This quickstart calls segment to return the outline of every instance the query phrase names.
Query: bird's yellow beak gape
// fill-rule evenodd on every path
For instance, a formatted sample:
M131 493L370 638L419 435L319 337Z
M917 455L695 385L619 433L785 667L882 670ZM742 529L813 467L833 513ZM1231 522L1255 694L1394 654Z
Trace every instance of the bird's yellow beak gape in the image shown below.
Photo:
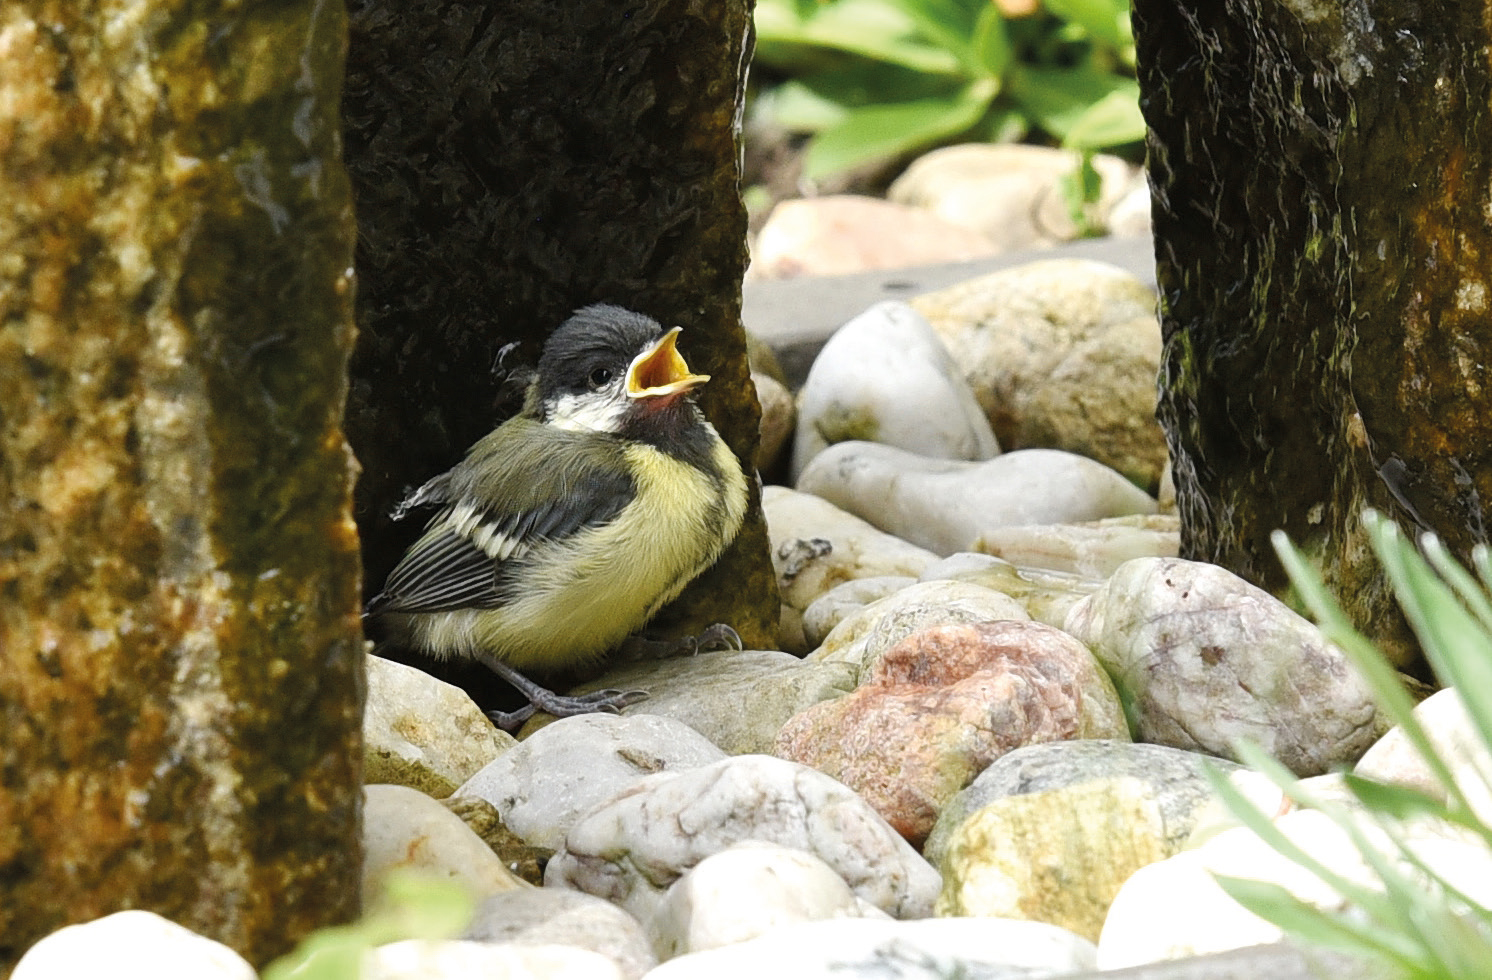
M676 340L682 328L676 326L667 332L654 346L640 354L629 365L626 378L626 390L628 397L636 399L672 395L685 392L708 381L711 376L691 373L687 364L676 348Z

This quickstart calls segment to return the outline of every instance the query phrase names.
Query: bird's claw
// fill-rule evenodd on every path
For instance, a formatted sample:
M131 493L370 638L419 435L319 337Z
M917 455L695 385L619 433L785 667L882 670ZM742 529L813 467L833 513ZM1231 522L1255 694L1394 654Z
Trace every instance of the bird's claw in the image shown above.
M710 650L727 650L740 651L744 650L744 644L739 635L731 626L723 623L715 623L691 638L694 645L694 653Z
M648 698L648 693L640 690L625 691L618 689L607 689L580 695L560 695L545 690L527 706L508 712L494 710L487 712L488 718L498 727L511 733L540 710L558 717L569 717L592 713L620 714L620 709Z

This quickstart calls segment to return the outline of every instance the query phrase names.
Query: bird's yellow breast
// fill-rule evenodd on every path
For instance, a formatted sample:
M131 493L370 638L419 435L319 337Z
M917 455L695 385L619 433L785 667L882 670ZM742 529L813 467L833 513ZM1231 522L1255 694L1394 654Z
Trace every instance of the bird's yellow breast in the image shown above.
M418 616L412 625L419 645L432 652L488 651L519 670L560 670L592 662L640 629L655 612L716 559L738 532L744 515L748 490L741 468L724 443L716 439L714 476L640 442L626 448L637 496L611 523L582 531L567 540L539 544L523 559L529 566L522 597L497 610L466 610Z

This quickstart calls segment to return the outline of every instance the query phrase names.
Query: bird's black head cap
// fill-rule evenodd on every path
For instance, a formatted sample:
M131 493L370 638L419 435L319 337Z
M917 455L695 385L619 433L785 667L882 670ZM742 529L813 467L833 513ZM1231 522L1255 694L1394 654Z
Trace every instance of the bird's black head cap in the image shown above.
M653 318L613 305L595 304L578 310L555 330L546 342L538 364L539 396L545 401L565 392L579 392L594 386L592 379L597 371L609 370L619 377L638 353L663 335L663 327Z

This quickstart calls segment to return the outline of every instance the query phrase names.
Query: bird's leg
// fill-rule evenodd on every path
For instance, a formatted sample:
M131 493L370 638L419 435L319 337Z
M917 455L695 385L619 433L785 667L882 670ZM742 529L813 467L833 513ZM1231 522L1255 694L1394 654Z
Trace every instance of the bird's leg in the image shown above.
M720 649L740 650L745 649L742 640L733 628L723 623L715 623L696 635L666 639L654 639L639 633L630 637L623 643L618 652L619 657L624 660L654 660L687 655L692 656L704 651Z
M530 702L529 706L510 712L490 711L487 716L499 727L507 731L515 729L540 709L559 718L597 712L618 713L621 708L647 698L647 692L609 689L576 696L561 695L541 686L505 663L491 656L478 654L476 658L522 693Z

